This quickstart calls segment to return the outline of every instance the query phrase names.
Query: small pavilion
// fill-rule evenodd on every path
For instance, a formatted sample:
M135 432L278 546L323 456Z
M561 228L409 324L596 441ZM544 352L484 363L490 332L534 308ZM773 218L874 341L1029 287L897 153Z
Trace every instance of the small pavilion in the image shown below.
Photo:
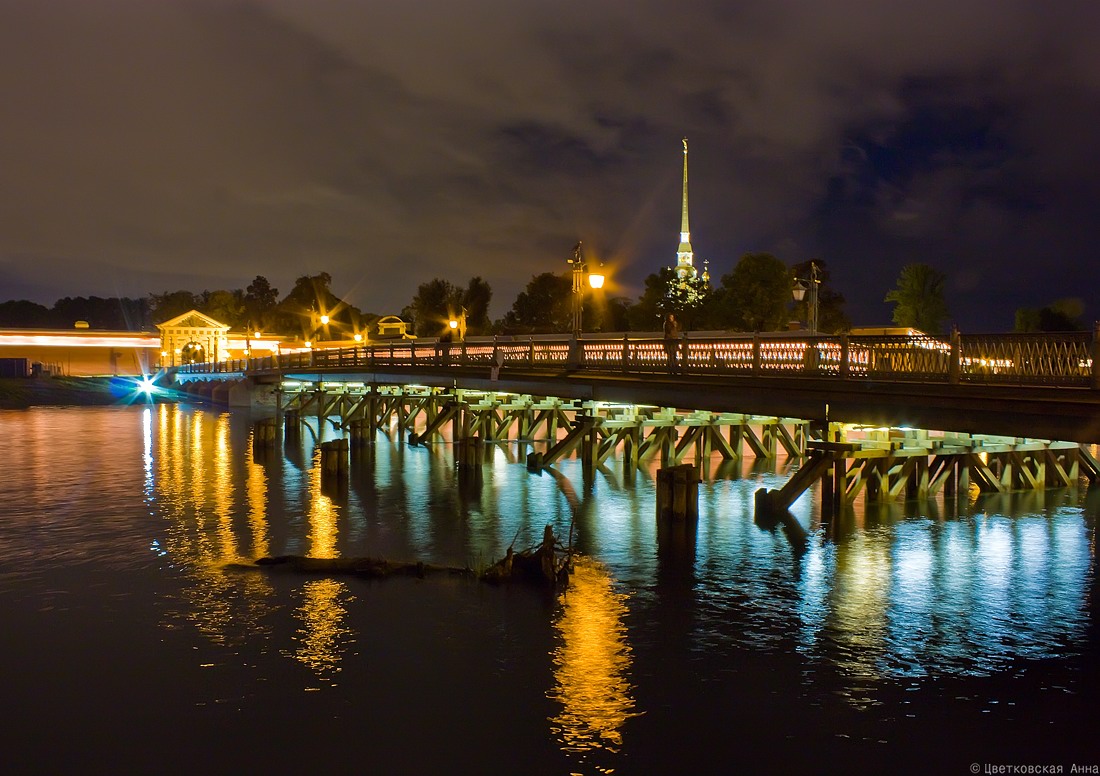
M196 310L193 309L181 315L157 325L161 333L161 366L175 366L216 361L223 359L228 343L227 335L231 327L220 322Z

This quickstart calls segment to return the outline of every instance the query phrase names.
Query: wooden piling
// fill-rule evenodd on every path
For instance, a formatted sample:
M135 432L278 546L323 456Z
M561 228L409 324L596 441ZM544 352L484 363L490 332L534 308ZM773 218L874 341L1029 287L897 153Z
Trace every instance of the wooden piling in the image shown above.
M253 438L253 447L273 447L278 439L278 423L276 418L263 418L256 423L254 427Z
M460 467L472 467L479 466L483 463L484 457L484 445L481 439L476 437L467 437L469 438L458 439L454 441L454 446L455 464Z
M320 443L322 476L340 476L348 474L349 446L347 439L338 439Z
M698 488L699 480L695 466L691 464L683 464L658 470L657 474L656 503L658 519L675 521L696 521L698 516Z
M301 422L300 415L298 410L287 410L284 414L284 433L288 439L296 440L300 437L301 427Z
M374 441L373 424L369 419L359 418L350 421L348 425L350 436L350 443L352 448L359 448L367 445Z

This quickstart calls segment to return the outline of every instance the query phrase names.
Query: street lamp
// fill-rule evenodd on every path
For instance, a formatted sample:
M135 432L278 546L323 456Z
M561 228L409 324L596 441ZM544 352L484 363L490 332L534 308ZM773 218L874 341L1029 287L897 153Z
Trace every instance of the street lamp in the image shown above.
M461 313L457 316L451 317L448 321L448 326L453 340L457 334L458 341L464 341L466 337L467 325L467 311L465 307L461 307Z
M815 336L818 332L819 296L819 290L820 280L815 262L811 259L810 266L810 277L807 282L798 278L792 291L793 298L797 302L802 302L809 290L809 308L807 324L810 335Z
M582 330L583 297L586 279L588 285L595 290L603 287L606 277L600 272L589 272L587 264L581 254L581 241L574 246L573 256L566 261L571 265L572 285L572 331L574 337L579 337Z

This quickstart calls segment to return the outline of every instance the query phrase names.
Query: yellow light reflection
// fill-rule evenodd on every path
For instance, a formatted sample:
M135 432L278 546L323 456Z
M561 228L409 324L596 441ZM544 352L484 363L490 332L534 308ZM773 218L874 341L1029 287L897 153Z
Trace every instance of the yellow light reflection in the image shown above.
M310 510L308 518L310 547L307 557L316 558L339 558L339 552L336 547L338 530L337 525L337 509L330 498L323 493L321 482L322 475L319 451L310 474Z
M267 493L268 487L266 473L264 466L254 462L253 450L249 449L247 458L249 462L246 477L246 490L249 509L248 521L252 532L253 545L252 550L253 558L260 558L269 555L269 545L267 515ZM255 444L254 436L250 443Z
M343 582L332 579L319 579L307 583L303 589L303 601L296 614L303 623L295 639L300 644L292 656L323 678L341 670L339 664L348 645L354 641L349 637L352 632L345 624L347 613L346 605L355 599Z
M627 719L637 715L627 675L632 662L631 649L626 640L626 629L623 619L626 613L626 595L613 591L611 578L603 567L589 559L578 559L568 587L559 600L562 609L555 625L560 635L560 642L553 655L556 685L547 695L562 704L562 710L552 721L552 729L565 751L580 753L600 748L615 752L622 743L621 728Z
M229 414L223 414L217 417L214 427L212 480L214 501L214 510L217 520L217 531L220 547L218 560L229 562L238 560L232 522L233 506L232 484L234 480L230 459Z

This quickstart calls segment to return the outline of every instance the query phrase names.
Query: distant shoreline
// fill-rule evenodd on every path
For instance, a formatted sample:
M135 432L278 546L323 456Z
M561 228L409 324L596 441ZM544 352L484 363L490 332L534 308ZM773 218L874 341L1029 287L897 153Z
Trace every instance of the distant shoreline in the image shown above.
M112 388L112 383L120 378L108 377L34 377L28 378L0 378L0 409L23 409L34 406L101 406L125 402Z

